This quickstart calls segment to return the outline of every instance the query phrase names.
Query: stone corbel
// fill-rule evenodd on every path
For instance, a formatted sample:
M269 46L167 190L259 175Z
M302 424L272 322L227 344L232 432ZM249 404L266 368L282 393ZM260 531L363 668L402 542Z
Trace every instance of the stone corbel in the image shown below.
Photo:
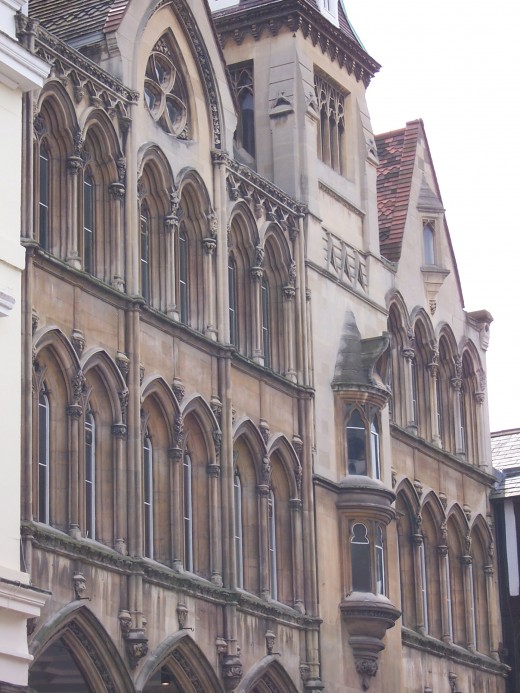
M433 316L436 310L436 298L439 290L450 272L449 270L444 269L431 266L422 266L421 270L427 298L430 307L430 311Z

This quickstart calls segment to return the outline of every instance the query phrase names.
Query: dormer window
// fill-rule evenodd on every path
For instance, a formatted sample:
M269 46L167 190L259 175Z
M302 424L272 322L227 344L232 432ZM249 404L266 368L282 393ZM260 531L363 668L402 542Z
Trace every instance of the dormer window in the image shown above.
M319 7L322 14L330 21L336 26L338 26L338 0L319 0Z

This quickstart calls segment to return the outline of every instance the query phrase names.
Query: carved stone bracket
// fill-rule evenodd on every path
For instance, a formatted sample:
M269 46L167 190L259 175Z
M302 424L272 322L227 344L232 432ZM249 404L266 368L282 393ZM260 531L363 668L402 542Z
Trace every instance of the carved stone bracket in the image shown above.
M86 344L85 338L82 332L78 329L74 329L72 333L71 340L74 348L79 358L81 358Z
M172 384L172 388L175 395L179 403L182 403L186 392L186 389L181 379L177 377L175 377Z
M224 655L222 663L222 675L225 691L233 691L237 686L243 675L243 667L239 657L235 655Z
M136 668L140 660L148 654L148 640L143 629L134 629L129 631L129 632L125 639L126 641L126 650L130 666L133 670Z
M213 413L220 426L221 424L221 420L222 410L223 406L221 401L218 396L214 395L210 401L210 406Z
M179 630L185 630L186 626L188 614L188 608L185 604L179 603L176 610Z
M264 419L260 419L259 426L260 432L261 434L265 444L267 445L268 442L271 434L270 428L268 422Z
M85 576L82 573L78 572L73 575L73 583L76 601L77 600L85 599L84 594L87 588Z

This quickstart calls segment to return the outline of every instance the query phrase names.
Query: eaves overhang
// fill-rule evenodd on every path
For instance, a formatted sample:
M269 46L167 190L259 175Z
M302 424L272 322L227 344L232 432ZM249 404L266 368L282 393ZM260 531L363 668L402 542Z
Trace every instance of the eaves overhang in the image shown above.
M247 35L259 40L265 31L274 36L283 28L287 28L294 33L300 31L306 39L311 40L314 46L319 45L323 54L327 53L332 61L336 61L367 88L371 79L379 70L381 66L364 50L360 44L332 24L305 0L271 0L246 9L235 8L231 11L216 12L213 16L220 42L223 47L230 41L241 44Z

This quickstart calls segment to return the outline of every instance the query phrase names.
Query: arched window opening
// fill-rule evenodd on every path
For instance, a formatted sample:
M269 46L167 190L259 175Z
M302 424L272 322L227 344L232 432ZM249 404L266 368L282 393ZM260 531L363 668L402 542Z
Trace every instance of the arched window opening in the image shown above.
M318 136L318 156L322 161L340 174L344 175L346 170L345 159L346 159L344 138L345 128L345 92L336 86L324 76L316 74L314 79L318 110L320 114L320 124Z
M367 527L361 523L355 523L352 528L352 532L350 540L351 548L352 591L371 592L371 571L370 544Z
M85 428L84 432L85 440L85 532L87 537L92 539L96 538L95 526L96 522L96 464L95 455L96 437L95 420L90 408L85 415Z
M255 140L254 105L254 89L253 62L244 64L234 65L229 68L232 83L239 107L237 130L235 137L239 144L250 156L254 158L256 153Z
M242 487L239 472L235 469L234 480L234 512L235 534L236 575L237 587L243 588L244 584L244 574L243 539L242 501Z
M467 452L467 442L466 419L466 411L465 392L463 384L460 390L459 398L460 408L460 437L461 449L463 452Z
M268 499L268 511L269 533L269 562L270 576L271 596L273 600L278 600L278 586L277 563L276 527L276 516L275 497L273 491L270 491Z
M184 324L188 324L188 241L185 230L181 230L179 234L179 241L178 245L179 253L179 299L180 321Z
M442 393L440 377L439 376L437 380L436 395L436 404L437 412L436 410L438 432L442 442L444 440L443 432L444 428L443 405L442 397Z
M423 228L423 240L424 262L425 265L435 265L435 240L433 227L430 223L426 223Z
M83 186L83 269L90 274L94 274L94 181L87 172L84 177Z
M377 417L373 417L371 424L371 432L370 436L371 442L371 449L372 471L374 478L379 479L381 478L380 460L380 444L379 427Z
M449 553L445 560L445 567L446 575L445 575L447 590L447 600L448 622L448 634L451 642L454 640L453 615L453 603L451 587L450 572L450 568Z
M44 523L49 524L50 520L50 504L49 497L50 475L50 411L49 400L44 390L40 390L38 405L38 516L38 521Z
M85 657L78 657L78 662L71 652L70 642L65 642L64 638L59 638L52 643L33 663L29 672L29 690L41 693L54 693L61 690L73 691L77 693L90 693L92 689L91 682L79 666L85 662ZM90 661L88 655L86 660Z
M262 326L262 339L264 363L264 367L271 367L271 342L270 319L270 307L269 286L266 280L264 278L261 287Z
M147 206L143 204L141 207L140 220L140 268L141 290L141 294L147 303L150 302L150 216Z
M192 486L192 466L191 457L185 453L183 463L183 511L184 533L184 569L192 573L194 568L193 557L193 509Z
M153 450L150 435L146 432L143 443L143 493L144 515L144 555L149 558L153 558L153 514L154 510L153 503Z
M363 475L367 475L366 444L366 430L365 425L358 411L354 410L349 419L346 426L347 440L348 470L348 474Z
M237 304L237 271L236 264L233 258L229 255L228 260L228 278L229 300L229 319L230 343L238 348L238 327Z
M49 153L44 143L41 143L39 151L39 241L42 248L46 250L50 250L50 227L49 229L50 219L49 207L50 201L50 160Z

